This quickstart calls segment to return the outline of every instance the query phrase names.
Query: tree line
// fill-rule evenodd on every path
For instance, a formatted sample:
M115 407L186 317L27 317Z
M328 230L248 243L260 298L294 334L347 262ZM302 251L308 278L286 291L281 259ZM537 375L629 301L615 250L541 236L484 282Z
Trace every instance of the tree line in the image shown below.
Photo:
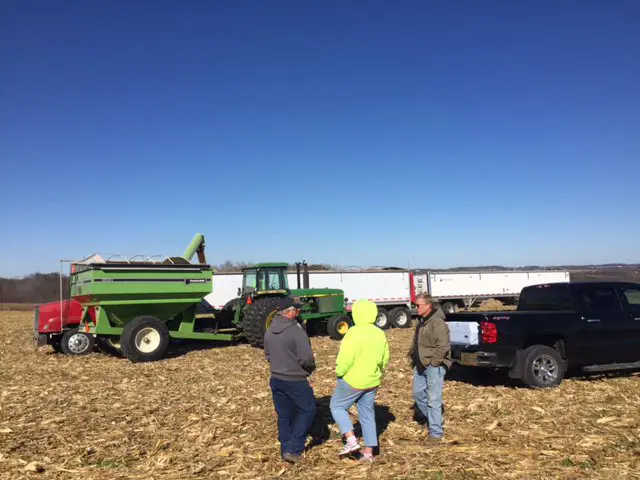
M35 273L21 278L0 278L0 303L45 303L58 300L60 299L60 273ZM213 266L214 272L231 272L240 271L246 267L252 266L253 264L241 262L237 263L227 261L222 264L217 266ZM69 277L65 275L62 278L62 298L69 298ZM332 268L328 265L316 264L309 265L310 270L327 270ZM295 265L290 265L289 269L295 272Z

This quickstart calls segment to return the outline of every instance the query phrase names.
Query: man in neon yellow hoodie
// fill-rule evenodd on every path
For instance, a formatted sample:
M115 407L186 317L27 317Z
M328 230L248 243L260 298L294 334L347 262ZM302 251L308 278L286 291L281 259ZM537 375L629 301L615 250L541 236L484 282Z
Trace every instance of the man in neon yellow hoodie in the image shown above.
M369 300L359 300L353 304L352 311L355 326L351 328L343 338L336 361L337 384L330 402L332 415L345 439L346 443L340 452L340 456L347 455L360 450L361 446L356 439L348 412L349 408L356 402L358 414L362 429L365 446L362 459L370 461L373 459L373 448L378 445L375 419L375 398L384 370L389 362L389 348L384 332L374 324L377 316L377 305Z

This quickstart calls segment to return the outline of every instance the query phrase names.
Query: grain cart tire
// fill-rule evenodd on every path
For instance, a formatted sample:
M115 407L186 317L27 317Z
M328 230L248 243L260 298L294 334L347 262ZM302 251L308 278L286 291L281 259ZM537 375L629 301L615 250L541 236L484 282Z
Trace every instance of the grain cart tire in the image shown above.
M273 319L278 312L280 297L263 297L255 300L245 311L242 322L242 328L245 335L250 344L255 347L263 347L264 343L264 336Z
M105 353L118 356L122 356L122 349L119 340L119 338L110 336L98 336L95 341L97 346L101 350Z
M146 362L158 360L164 356L168 348L169 340L169 333L167 325L156 318L152 316L139 316L126 324L120 338L120 343L123 356L133 362Z
M442 305L442 309L445 314L451 314L455 313L456 309L455 304L451 302L447 302L443 304Z
M375 325L379 327L380 329L384 330L388 329L391 325L390 316L388 310L384 308L379 307L378 310L377 316L375 321Z
M390 320L393 326L397 328L410 328L412 324L412 319L411 312L408 308L404 307L396 307L390 311Z
M327 322L327 332L330 338L336 340L341 340L351 327L353 324L352 318L347 315L339 315L341 316L331 317Z
M86 355L93 352L94 344L94 337L88 333L82 332L76 328L65 331L61 338L60 348L63 353L68 355L77 356Z
M525 350L523 356L524 360L522 381L528 386L534 388L550 388L557 387L563 380L565 371L563 359L558 351L551 347L543 345L533 345Z

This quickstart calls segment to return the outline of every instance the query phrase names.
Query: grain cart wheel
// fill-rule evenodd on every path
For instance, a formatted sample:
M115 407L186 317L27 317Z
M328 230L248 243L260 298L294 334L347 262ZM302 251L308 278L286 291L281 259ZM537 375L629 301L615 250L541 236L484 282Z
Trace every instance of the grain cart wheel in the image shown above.
M378 308L378 313L375 321L375 325L379 327L380 329L384 330L388 329L391 325L389 312L384 308Z
M348 331L353 324L353 320L349 316L345 315L339 315L341 316L331 317L327 322L327 332L330 338L337 340L341 340Z
M133 362L145 362L158 360L164 356L168 348L169 340L169 333L168 328L165 323L152 316L138 316L125 325L120 340L122 355Z
M390 320L393 326L397 328L407 328L411 327L412 321L411 311L405 307L396 307L390 311Z
M526 349L523 356L524 360L523 381L527 386L535 388L548 388L557 387L562 382L564 375L564 363L561 356L558 351L551 347L543 345L535 345Z
M441 308L445 314L451 314L455 313L456 309L455 304L451 302L447 302L443 304Z
M94 337L88 333L82 332L77 329L69 329L63 334L60 345L62 352L68 355L77 356L86 355L93 352L94 344Z
M275 317L278 311L280 297L264 297L254 300L254 303L247 307L242 323L242 328L245 335L250 344L255 347L263 347L264 343L264 336L272 321Z

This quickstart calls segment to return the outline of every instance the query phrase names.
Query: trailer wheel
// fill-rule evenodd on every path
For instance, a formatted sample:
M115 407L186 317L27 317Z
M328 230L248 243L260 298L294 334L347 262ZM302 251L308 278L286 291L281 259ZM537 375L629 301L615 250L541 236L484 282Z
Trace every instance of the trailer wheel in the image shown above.
M76 328L65 331L60 342L60 348L62 352L68 355L77 356L86 355L92 352L94 347L94 337L88 333L82 332Z
M341 316L331 317L327 322L327 332L330 338L337 340L341 340L346 334L353 324L353 320L349 316L345 315L339 315Z
M391 324L389 312L384 308L378 308L378 313L375 321L375 325L379 327L380 329L385 330L389 328Z
M455 304L451 302L445 302L441 307L444 313L447 314L451 314L455 313L456 309Z
M169 340L169 333L167 325L156 318L152 316L139 316L126 324L121 335L120 342L123 356L133 362L145 362L158 360L164 356L168 348Z
M543 345L533 345L525 350L524 355L523 382L528 386L534 388L548 388L557 387L562 381L564 377L564 363L560 354L557 350L551 347Z
M242 328L246 338L252 346L262 348L264 345L264 336L272 321L275 317L278 311L280 297L264 297L255 300L246 310L242 322Z
M407 328L411 327L412 321L411 311L405 307L396 307L390 311L390 320L393 326L397 328Z

